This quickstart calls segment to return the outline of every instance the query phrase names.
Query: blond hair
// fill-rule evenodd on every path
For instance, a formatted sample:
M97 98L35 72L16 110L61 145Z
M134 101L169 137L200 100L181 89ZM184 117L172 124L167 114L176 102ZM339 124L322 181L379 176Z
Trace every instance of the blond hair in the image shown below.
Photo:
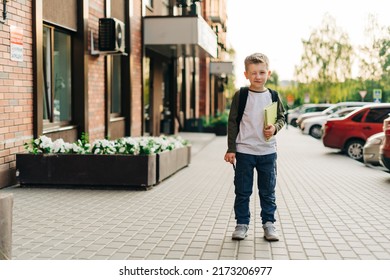
M246 57L245 62L244 60L245 66L245 70L247 70L247 69L250 64L254 64L265 63L265 64L268 70L269 68L269 60L267 56L261 53L255 53Z

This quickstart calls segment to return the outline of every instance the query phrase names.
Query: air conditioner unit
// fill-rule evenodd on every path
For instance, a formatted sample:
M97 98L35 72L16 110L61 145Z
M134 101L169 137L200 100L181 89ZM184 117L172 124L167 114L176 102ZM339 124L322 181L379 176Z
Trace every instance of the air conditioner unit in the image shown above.
M99 51L116 52L125 52L125 26L123 22L115 18L99 18Z

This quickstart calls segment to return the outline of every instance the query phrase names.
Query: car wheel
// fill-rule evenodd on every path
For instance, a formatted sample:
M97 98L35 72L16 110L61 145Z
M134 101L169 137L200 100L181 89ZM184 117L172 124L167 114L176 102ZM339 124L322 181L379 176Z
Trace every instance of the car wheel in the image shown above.
M354 140L350 140L346 145L346 151L348 156L356 160L361 161L363 160L363 153L364 141L356 139Z
M322 135L322 133L321 126L317 125L313 125L310 129L309 134L313 137L317 139L320 139Z

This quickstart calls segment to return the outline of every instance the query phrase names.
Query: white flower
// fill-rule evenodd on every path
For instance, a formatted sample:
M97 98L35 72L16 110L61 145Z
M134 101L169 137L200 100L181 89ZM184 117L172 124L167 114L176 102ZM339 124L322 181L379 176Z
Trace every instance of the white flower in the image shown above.
M60 139L56 139L52 144L51 151L51 153L64 153L65 151L64 145L65 143L61 137Z
M95 154L115 154L116 150L115 143L114 141L110 141L105 139L101 140L97 140L93 142L92 147L92 152Z
M25 147L28 152L33 154L46 153L67 153L86 154L90 153L97 154L123 154L140 155L138 154L146 155L159 153L168 150L170 150L182 147L188 144L188 142L180 137L169 136L151 137L126 137L111 141L106 139L96 140L91 144L85 141L78 140L74 143L67 143L62 140L64 139L58 139L53 142L48 136L41 136L29 143L25 143Z

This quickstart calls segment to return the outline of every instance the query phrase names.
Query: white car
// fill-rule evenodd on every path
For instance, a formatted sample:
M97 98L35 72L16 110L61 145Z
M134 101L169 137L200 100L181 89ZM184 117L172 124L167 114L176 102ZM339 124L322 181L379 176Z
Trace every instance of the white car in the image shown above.
M309 104L304 104L300 106L293 109L289 109L288 111L287 118L287 123L295 127L297 126L296 121L300 115L305 113L312 112L320 112L330 107L333 104L323 103L317 104L311 103Z
M315 138L317 139L321 139L322 135L322 127L325 122L330 118L338 117L342 117L348 114L353 111L360 107L348 107L339 110L329 115L326 115L309 118L305 119L301 124L300 127L303 134L310 135Z
M351 101L353 102L348 101L346 102L341 102L334 104L328 108L323 111L319 112L311 112L305 113L300 115L296 121L298 127L300 127L301 123L305 120L309 118L320 116L324 116L329 115L341 109L349 107L358 107L363 106L368 104L372 104L372 102L367 102Z
M369 165L380 166L380 147L383 142L385 136L385 132L380 132L378 133L373 135L368 138L363 148L363 161L365 165Z

